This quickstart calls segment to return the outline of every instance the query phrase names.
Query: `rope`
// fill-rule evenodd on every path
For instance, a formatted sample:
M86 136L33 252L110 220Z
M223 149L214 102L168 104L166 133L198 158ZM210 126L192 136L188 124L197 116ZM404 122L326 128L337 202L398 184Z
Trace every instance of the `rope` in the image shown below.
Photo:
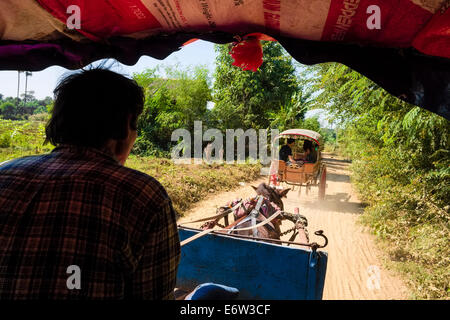
M257 237L257 232L255 233L256 229L267 224L273 220L281 214L285 220L286 218L290 220L295 217L292 214L280 211L278 211L274 214L262 222L258 224L253 224L256 223L252 221L253 226L244 228L235 228L245 222L253 218L253 214L254 212L259 214L259 209L262 204L263 196L257 196L258 200L256 206L252 211L244 220L240 222L235 226L233 228L229 229L225 226L218 223L221 218L233 212L237 209L242 205L243 201L242 199L233 207L220 214L210 217L200 219L184 223L185 224L189 224L206 221L216 220L215 224L221 228L219 229L213 229L213 228L205 230L181 242L181 246L185 246L184 245L214 231L227 231L228 235L232 232L244 231L253 230L254 237ZM298 229L297 223L301 224L306 235L307 239L309 239L308 233L306 228L307 224L307 221L305 217L300 215L295 215L296 225L293 227L280 234L280 237L294 231L293 235L295 235L296 230ZM183 224L178 225L183 227Z

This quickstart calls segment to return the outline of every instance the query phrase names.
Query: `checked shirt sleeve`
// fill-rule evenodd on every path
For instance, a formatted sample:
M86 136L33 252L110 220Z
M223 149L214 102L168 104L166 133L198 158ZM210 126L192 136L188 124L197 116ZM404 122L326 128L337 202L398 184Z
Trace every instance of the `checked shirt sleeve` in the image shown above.
M128 289L128 299L142 299L151 300L174 299L173 293L176 283L176 278L178 266L180 258L180 245L176 220L176 215L170 200L166 200L158 209L158 212L151 212L154 214L149 231L148 237L144 245L143 253L137 268L131 277Z

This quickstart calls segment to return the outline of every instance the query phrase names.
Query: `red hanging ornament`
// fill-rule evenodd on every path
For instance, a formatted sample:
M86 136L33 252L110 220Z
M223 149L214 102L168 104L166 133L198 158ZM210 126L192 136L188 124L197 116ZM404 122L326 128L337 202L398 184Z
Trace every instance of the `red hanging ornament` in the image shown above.
M250 70L256 72L261 65L263 61L263 53L261 44L259 40L254 38L249 38L251 39L246 39L234 44L230 52L231 55L234 61L231 65L239 67L245 70Z
M276 41L275 39L263 34L259 33L254 33L246 35L242 40L237 42L233 43L233 47L230 51L230 54L235 61L231 65L239 67L245 70L250 70L256 72L263 62L263 53L262 46L260 40L271 41Z

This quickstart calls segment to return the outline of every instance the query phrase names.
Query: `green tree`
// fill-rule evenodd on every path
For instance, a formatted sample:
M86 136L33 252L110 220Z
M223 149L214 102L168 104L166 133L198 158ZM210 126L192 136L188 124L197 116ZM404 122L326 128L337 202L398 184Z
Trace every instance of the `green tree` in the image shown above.
M431 155L441 150L448 150L450 142L450 122L442 117L407 103L393 96L364 76L342 65L336 64L325 64L315 67L318 77L316 81L316 88L322 90L317 99L322 106L339 122L341 127L352 131L352 135L377 148L390 148L402 153L408 153L409 161L416 168L433 169L436 158Z
M136 143L135 152L142 154L157 154L159 151L168 152L173 143L171 141L171 135L174 130L183 128L193 132L194 125L194 121L207 121L209 117L208 114L207 103L212 99L211 95L210 82L208 71L205 67L199 66L191 69L182 70L178 67L167 67L161 71L159 68L151 69L134 75L134 79L145 89L146 101L144 106L144 110L138 121L138 133L139 137Z
M277 42L263 42L263 63L257 72L246 71L232 65L232 58L229 53L231 45L216 45L215 49L217 53L214 88L214 99L215 105L212 111L216 127L222 129L235 128L252 129L268 128L271 122L267 115L280 111L282 107L290 103L293 95L297 90L298 86L294 67L291 58Z
M48 112L47 105L53 104L53 100L51 97L47 97L43 100L39 100L34 97L34 91L29 91L26 95L22 93L22 99L18 98L8 97L5 98L0 101L0 105L6 104L4 113L0 110L2 112L5 119L16 120L27 120L29 116L40 113L44 113ZM14 108L11 107L12 104Z
M298 90L292 96L289 102L278 110L274 111L270 111L267 113L268 117L271 121L270 126L272 128L276 128L281 131L293 128L305 128L304 120L305 114L310 108L313 105L314 101L312 98L313 91L304 89L306 88L301 85Z
M0 106L0 114L2 115L4 119L15 120L16 120L16 106L11 102L5 102L1 105Z

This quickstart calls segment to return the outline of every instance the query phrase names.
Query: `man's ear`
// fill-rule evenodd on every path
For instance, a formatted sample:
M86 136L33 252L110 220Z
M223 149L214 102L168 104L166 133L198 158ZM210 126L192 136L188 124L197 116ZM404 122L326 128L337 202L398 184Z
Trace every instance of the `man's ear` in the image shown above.
M126 121L123 120L123 115L117 115L119 116L117 117L121 119L115 119L115 130L114 130L112 139L117 140L122 140L127 138L129 134L130 128L130 124L132 116L131 114L130 114L126 116Z
M292 189L290 188L286 189L285 189L279 192L280 197L287 197L287 193Z

